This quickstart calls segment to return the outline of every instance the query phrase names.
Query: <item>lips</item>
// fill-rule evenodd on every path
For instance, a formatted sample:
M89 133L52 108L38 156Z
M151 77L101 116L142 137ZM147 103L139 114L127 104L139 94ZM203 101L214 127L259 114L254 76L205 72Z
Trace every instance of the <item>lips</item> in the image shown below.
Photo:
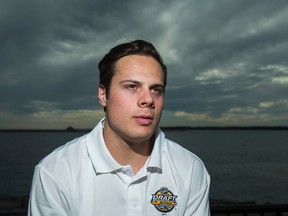
M152 123L153 119L154 118L150 115L139 115L141 116L136 116L135 118L138 124L143 125L150 125Z

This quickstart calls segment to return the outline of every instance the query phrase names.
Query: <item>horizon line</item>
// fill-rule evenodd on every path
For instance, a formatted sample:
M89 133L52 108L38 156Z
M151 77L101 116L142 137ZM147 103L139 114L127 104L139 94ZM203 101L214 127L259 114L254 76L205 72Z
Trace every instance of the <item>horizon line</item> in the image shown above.
M158 126L162 129L167 130L171 129L176 130L176 129L180 130L197 129L203 130L206 129L216 129L214 130L221 129L231 129L229 130L238 129L247 129L254 130L258 129L279 130L288 130L288 126ZM94 128L75 128L71 126L68 127L63 129L26 129L18 128L13 129L9 128L5 129L5 128L0 129L0 132L10 132L8 131L15 132L19 131L28 132L46 132L44 131L51 132L61 132L65 131L70 132L76 131L74 132L79 132L84 131L82 132L94 130L92 129Z

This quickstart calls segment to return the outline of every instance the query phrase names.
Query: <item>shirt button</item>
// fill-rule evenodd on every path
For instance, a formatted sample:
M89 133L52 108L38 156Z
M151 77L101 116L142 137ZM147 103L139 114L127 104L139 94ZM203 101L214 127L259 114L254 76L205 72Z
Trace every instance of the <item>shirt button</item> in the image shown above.
M136 207L137 206L137 202L135 200L133 203L133 207Z

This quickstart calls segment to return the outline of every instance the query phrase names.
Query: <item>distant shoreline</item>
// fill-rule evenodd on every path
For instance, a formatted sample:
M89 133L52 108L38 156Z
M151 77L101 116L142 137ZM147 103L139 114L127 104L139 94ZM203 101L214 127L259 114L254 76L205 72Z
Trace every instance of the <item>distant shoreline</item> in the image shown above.
M201 127L181 126L173 127L175 126L169 126L167 127L159 127L163 130L288 130L288 126L239 126L205 126ZM79 129L71 127L66 128L68 129L0 129L0 132L88 132L92 130L93 129Z

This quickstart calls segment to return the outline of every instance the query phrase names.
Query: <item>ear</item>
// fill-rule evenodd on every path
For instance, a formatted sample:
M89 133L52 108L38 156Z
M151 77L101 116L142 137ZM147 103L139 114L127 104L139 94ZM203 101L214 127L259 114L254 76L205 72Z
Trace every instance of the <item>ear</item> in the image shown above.
M102 107L106 107L106 88L102 85L100 84L98 88L98 98L99 102Z

